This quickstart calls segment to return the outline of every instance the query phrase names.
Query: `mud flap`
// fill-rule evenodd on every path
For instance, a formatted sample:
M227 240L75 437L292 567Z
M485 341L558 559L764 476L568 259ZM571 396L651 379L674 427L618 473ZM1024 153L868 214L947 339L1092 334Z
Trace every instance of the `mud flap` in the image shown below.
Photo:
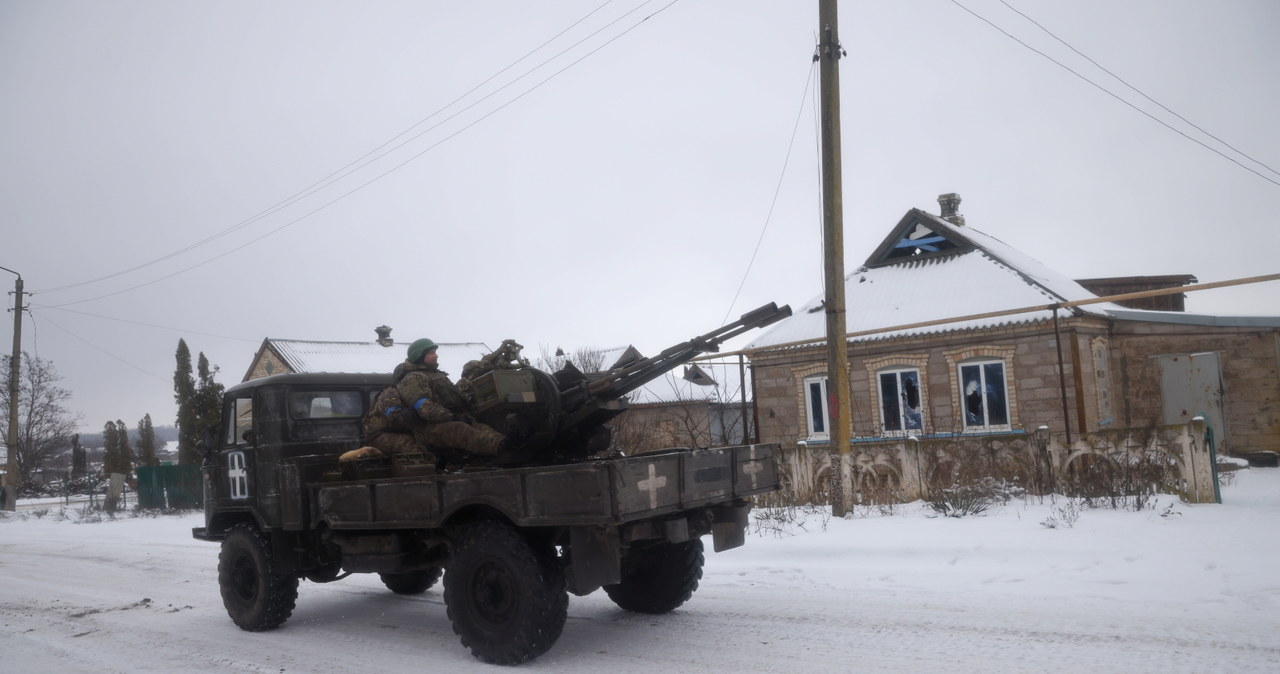
M570 531L570 557L572 562L566 573L566 585L568 590L578 596L584 596L605 585L618 583L621 579L621 549L618 532L615 527L573 527Z
M729 505L712 508L713 523L712 528L714 551L720 552L742 546L745 542L745 537L751 505L745 501Z

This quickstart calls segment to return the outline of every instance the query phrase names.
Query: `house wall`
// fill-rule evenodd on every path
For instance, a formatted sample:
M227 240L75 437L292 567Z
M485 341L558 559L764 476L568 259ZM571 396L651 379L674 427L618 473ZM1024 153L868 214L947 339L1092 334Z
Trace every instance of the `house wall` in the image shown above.
M963 432L960 383L957 368L962 361L977 357L1005 359L1012 431L1029 431L1046 424L1054 431L1066 431L1063 415L1063 378L1059 376L1057 337L1051 323L1041 324L857 343L850 346L850 385L853 403L852 436L856 438L880 438L882 428L875 375L878 371L900 365L920 369L925 414L923 435L955 434ZM753 361L762 442L793 443L806 437L803 379L826 373L825 354L822 348L808 348L779 353L759 354ZM1062 322L1063 355L1068 414L1072 430L1097 428L1100 415L1098 405L1088 403L1108 386L1104 372L1093 366L1089 348L1092 338L1106 335L1106 324L1092 319L1070 319Z
M275 374L291 373L292 369L270 348L264 348L260 352L251 368L243 381L259 378Z
M1112 369L1115 373L1117 421L1130 428L1147 427L1163 423L1161 375L1157 356L1209 352L1219 352L1224 399L1225 445L1218 449L1235 454L1261 450L1280 451L1280 330L1273 328L1246 328L1191 326L1174 324L1118 322L1112 338Z
M1044 425L1053 432L1090 433L1103 430L1149 428L1165 424L1159 355L1213 351L1221 354L1226 441L1218 450L1239 453L1280 448L1280 330L1273 328L1239 328L1105 320L1094 318L1062 318L1059 332L1049 323L857 343L850 346L850 384L853 406L852 437L857 440L882 437L874 376L878 369L902 364L920 368L926 414L922 437L956 434L962 432L959 381L955 365L967 357L1008 355L1011 431L1029 433ZM791 445L806 438L803 379L826 372L824 349L808 347L777 352L757 353L752 359L761 441ZM1059 376L1057 335L1061 335L1065 376Z
M631 454L674 447L691 447L700 448L742 444L741 405L736 403L710 403L706 401L678 401L665 403L635 404L609 424L614 432L613 442L615 448Z

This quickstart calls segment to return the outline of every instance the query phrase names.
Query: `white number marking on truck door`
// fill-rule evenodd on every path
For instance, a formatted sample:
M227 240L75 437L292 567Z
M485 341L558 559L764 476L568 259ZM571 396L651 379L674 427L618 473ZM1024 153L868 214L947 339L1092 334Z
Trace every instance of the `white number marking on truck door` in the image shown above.
M651 463L648 467L648 479L639 481L636 486L642 491L646 491L649 493L650 509L656 509L658 505L658 490L667 485L667 478L664 476L657 476L656 471L656 466Z

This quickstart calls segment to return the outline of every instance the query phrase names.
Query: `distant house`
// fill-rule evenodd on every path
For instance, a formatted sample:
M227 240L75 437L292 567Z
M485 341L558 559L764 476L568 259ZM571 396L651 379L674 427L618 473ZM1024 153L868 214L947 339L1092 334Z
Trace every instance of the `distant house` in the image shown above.
M355 373L390 372L406 358L409 342L395 342L390 338L391 327L381 326L375 329L378 339L367 342L343 342L268 338L264 339L245 374L242 381L278 374L313 372L350 372ZM456 379L465 364L490 352L489 347L482 342L440 342L438 348L440 368Z
M991 236L969 227L958 213L959 195L941 195L941 216L914 209L907 212L860 267L846 276L848 346L853 413L849 422L854 444L1000 435L1010 443L1043 427L1063 440L1060 470L1067 470L1082 450L1069 449L1084 434L1121 429L1154 429L1203 417L1211 428L1218 451L1280 450L1280 317L1226 317L1129 308L1109 302L1054 309L1056 303L1099 298L1089 288L1105 292L1181 287L1195 278L1189 275L1074 281ZM761 440L836 452L828 446L830 434L822 297L818 297L750 343ZM911 470L889 451L878 474L896 485L908 480ZM963 322L919 325L942 319L986 314ZM1028 307L1043 308L1013 315L998 315L1001 311ZM1179 293L1173 303L1159 306L1182 307Z
M736 362L702 361L680 366L627 395L628 410L608 424L614 431L613 448L632 454L674 447L715 447L749 443L754 434L749 397L743 397L741 366ZM540 366L553 370L559 369L566 358L574 361L575 366L588 369L588 378L600 377L600 371L609 371L645 357L633 346L604 349L583 348L572 357L561 355Z

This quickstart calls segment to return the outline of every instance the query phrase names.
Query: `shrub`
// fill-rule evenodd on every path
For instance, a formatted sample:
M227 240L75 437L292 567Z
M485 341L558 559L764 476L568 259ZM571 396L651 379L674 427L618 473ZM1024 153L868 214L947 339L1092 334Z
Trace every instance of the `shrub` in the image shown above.
M970 483L957 485L938 490L928 502L931 508L940 515L951 517L961 517L981 514L994 505L1002 505L1013 498L1025 495L1025 491L1016 485L990 477L984 477Z

